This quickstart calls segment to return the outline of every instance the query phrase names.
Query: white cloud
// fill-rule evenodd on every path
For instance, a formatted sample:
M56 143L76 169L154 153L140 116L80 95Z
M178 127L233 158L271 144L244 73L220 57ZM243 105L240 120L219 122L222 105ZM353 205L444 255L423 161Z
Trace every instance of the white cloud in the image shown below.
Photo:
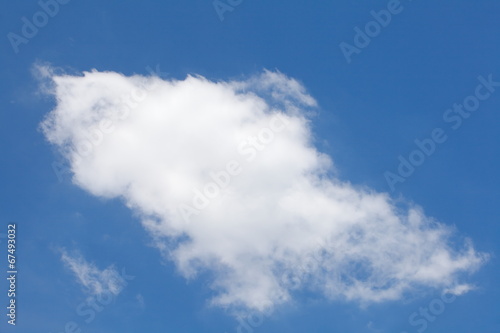
M449 289L447 289L443 292L446 293L447 293L458 296L462 295L474 289L474 286L473 286L466 284L458 284L460 285L456 285Z
M101 270L93 264L88 262L81 254L77 253L73 255L68 254L66 250L62 249L61 259L67 268L74 274L78 281L85 289L89 294L96 295L107 293L112 293L116 295L120 293L126 283L117 270L112 265L103 270Z
M136 297L137 303L139 307L140 308L144 310L145 308L145 301L143 296L141 295L143 294L137 294Z
M424 215L421 208L396 206L386 194L358 188L335 178L331 159L314 148L307 116L317 104L300 83L280 73L266 71L250 79L237 82L214 82L198 76L189 76L184 80L162 80L158 77L126 76L112 72L86 72L81 75L56 75L47 69L52 82L48 87L58 103L41 126L49 141L58 146L72 167L74 183L96 196L109 198L120 197L132 209L142 216L143 225L150 231L161 251L177 265L179 271L188 279L207 271L212 278L213 303L224 307L266 310L292 299L294 290L306 288L324 295L330 299L347 299L364 303L398 299L416 287L453 288L459 285L462 273L471 272L481 265L487 256L476 252L470 242L452 246L453 230Z

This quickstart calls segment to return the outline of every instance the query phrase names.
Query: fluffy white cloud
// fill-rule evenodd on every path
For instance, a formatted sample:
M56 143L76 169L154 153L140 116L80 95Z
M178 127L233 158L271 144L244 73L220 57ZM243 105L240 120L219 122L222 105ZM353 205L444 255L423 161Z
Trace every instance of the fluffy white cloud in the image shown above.
M89 293L93 295L98 295L106 293L112 293L116 295L120 293L123 288L126 284L126 282L119 273L113 266L110 266L105 269L101 270L93 264L88 262L79 252L72 255L68 254L66 250L62 249L61 259L67 268L74 274L78 281L85 289Z
M395 205L387 194L359 188L335 178L331 159L314 148L307 115L317 104L300 83L278 72L266 72L243 81L214 82L199 76L189 76L183 80L163 80L157 77L127 76L112 72L85 72L81 75L55 75L50 69L41 68L50 82L45 87L58 102L41 125L49 141L58 146L71 165L74 183L96 196L109 198L120 197L132 209L142 215L142 223L151 233L159 249L177 265L179 271L188 279L202 273L209 273L214 291L213 303L224 307L265 310L292 299L294 290L308 289L332 299L344 299L362 302L377 302L401 298L405 292L424 287L466 291L470 287L460 281L462 273L473 271L485 260L485 255L476 252L470 243L452 245L453 230L424 215L419 207Z

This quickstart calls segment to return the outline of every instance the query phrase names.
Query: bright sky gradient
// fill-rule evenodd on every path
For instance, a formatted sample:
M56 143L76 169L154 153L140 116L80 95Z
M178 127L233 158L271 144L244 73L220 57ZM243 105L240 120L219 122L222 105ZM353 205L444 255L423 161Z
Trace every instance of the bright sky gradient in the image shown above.
M463 332L500 332L498 246L500 116L500 4L494 1L447 1L436 4L419 0L307 2L297 1L141 1L41 1L5 4L1 15L2 49L1 113L2 179L0 223L0 270L7 276L6 224L17 222L18 290L17 327L7 324L7 280L0 281L0 332L354 332L358 333ZM201 190L222 169L233 178L208 205L186 219L186 205L195 206L193 188ZM88 156L76 148L89 133L89 126L105 134ZM272 138L253 149L248 137Z

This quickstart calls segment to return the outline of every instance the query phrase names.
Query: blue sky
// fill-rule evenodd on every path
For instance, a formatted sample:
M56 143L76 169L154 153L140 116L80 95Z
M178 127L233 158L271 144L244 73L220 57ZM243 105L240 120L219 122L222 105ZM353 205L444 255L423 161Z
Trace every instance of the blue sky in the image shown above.
M498 269L499 166L500 87L484 85L484 81L500 82L499 4L494 1L445 1L438 4L421 1L342 1L313 3L302 1L222 1L233 9L219 15L211 1L140 1L80 2L73 0L59 6L32 38L23 37L24 16L30 23L42 8L36 0L5 4L1 15L2 45L1 151L2 177L0 233L7 234L7 224L17 222L18 290L17 327L8 324L4 313L0 322L0 332L165 332L425 332L500 332ZM468 237L478 255L490 255L478 268L459 271L459 281L475 288L456 297L444 294L445 284L456 287L454 276L443 274L443 280L420 284L386 301L370 302L364 294L350 301L342 290L329 296L307 288L309 280L303 281L303 289L288 291L292 299L283 303L273 299L272 314L262 315L250 298L237 298L244 306L236 311L233 303L210 305L220 292L213 284L223 280L221 289L233 287L223 270L202 269L191 279L179 253L177 266L159 247L176 248L183 238L163 239L169 225L166 221L158 230L144 224L148 203L133 194L102 195L116 188L97 178L93 164L82 163L77 184L69 173L58 176L53 163L68 164L58 149L58 129L74 138L78 127L59 119L51 130L44 132L39 125L57 105L55 98L85 106L87 95L69 96L60 91L45 94L40 91L56 74L40 77L40 68L73 75L76 87L89 88L80 73L92 70L149 76L152 69L164 80L184 80L188 74L206 77L185 83L189 96L211 96L204 89L223 94L212 83L224 82L251 102L253 94L265 94L298 81L308 93L286 90L282 104L292 101L305 112L312 107L305 123L292 116L288 119L300 129L310 127L309 147L329 156L334 164L327 177L351 183L356 192L363 188L421 205L426 217L456 229L449 248L459 251ZM339 45L347 43L355 47L356 26L362 30L375 18L371 13L392 8L391 20L348 60ZM392 189L386 178L388 172L398 175L399 155L408 160L411 154L425 160ZM446 110L466 101L479 102L455 130ZM188 137L166 135L160 145L204 154L184 142L191 138L211 142L195 132ZM415 140L427 141L438 128L447 139L427 155L419 154ZM431 229L426 228L418 247L401 251L410 258L425 245L440 251L442 244L428 241ZM290 152L287 161L307 161L309 151L301 140L295 147L306 155ZM288 176L288 167L275 172L257 173L256 184L282 172ZM116 146L110 143L97 146L112 162ZM265 221L268 215L261 204L248 216ZM337 221L318 221L312 211L304 222L319 226ZM8 285L5 280L0 283L1 302L6 306ZM124 175L141 185L144 176L140 173ZM370 219L365 230L386 231ZM200 237L196 229L190 226L185 237ZM12 33L26 39L20 45L12 41ZM106 85L111 76L104 75L95 82ZM6 238L0 238L1 252L6 254ZM118 81L125 86L133 81L122 76ZM242 91L230 86L233 81L245 86ZM86 301L98 302L92 313ZM307 195L324 195L316 187ZM131 135L140 132L136 127L128 127ZM314 98L318 106L308 104L307 97ZM422 311L431 307L430 317L423 316ZM413 284L413 279L407 276L401 282ZM314 278L323 281L315 271L309 271ZM76 110L58 105L69 114ZM192 251L205 249L200 242ZM6 260L0 264L7 275ZM151 97L161 101L161 92ZM273 190L259 185L264 193ZM226 214L224 207L215 213Z

